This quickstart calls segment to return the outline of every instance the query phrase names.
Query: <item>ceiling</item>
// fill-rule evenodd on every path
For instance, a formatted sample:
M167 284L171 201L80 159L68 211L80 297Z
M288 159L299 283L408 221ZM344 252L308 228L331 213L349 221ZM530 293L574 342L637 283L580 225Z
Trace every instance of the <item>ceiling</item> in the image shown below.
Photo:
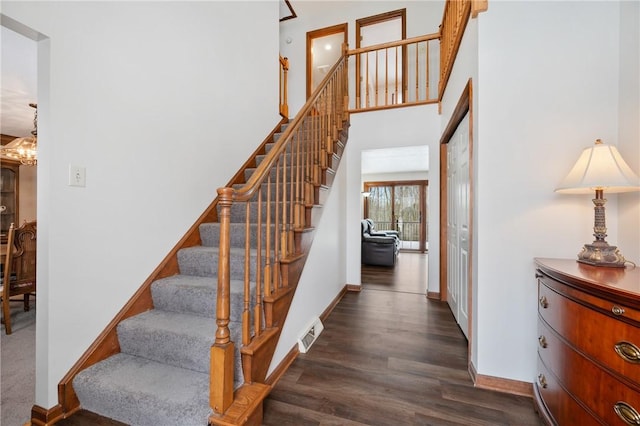
M0 122L0 133L20 137L29 136L33 128L34 110L28 103L37 103L37 43L3 26L0 26L1 50L0 75L2 86L0 92L0 108L2 112Z

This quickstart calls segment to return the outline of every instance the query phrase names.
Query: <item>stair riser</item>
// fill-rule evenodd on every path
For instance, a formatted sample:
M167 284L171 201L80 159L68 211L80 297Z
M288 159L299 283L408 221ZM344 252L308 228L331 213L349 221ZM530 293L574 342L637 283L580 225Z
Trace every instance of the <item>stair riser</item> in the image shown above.
M219 258L217 249L206 250L194 250L187 248L179 251L177 255L180 273L186 275L191 275L203 277L212 277L217 276ZM244 280L244 274L245 255L233 252L230 256L230 278L236 280ZM255 282L255 267L257 260L255 252L251 252L250 259L250 271L249 280Z
M151 320L147 321L142 314L128 319L118 325L118 338L122 353L138 356L162 363L205 373L209 372L209 356L210 348L215 339L216 320L209 317L209 333L201 335L196 335L188 329L179 334L174 330L166 330L155 327Z
M154 308L166 311L198 315L215 319L217 290L217 278L211 277L211 286L199 286L191 285L189 281L191 277L179 275L156 281L152 284L151 289ZM231 314L231 321L240 321L244 302L244 295L243 284L232 281L230 298ZM255 289L255 284L251 283L252 290ZM252 294L251 300L254 300L253 296L254 290Z
M230 221L233 223L245 223L246 219L246 207L245 203L237 203L231 206L231 212ZM276 213L281 221L283 217L282 203L271 202L270 205L270 214L271 224L275 223ZM257 222L258 214L258 203L251 201L249 221L254 223ZM266 203L263 201L261 211L261 220L263 224L266 223L268 210L266 207ZM290 219L290 211L287 209L286 214L288 219Z
M277 178L279 182L291 182L292 178L300 179L304 179L304 177L310 175L309 167L305 165L300 167L296 166L291 168L291 164L287 162L286 168L280 168L279 173L277 168L272 168L268 176L272 177L271 178L271 183L275 183ZM248 181L255 171L255 168L249 168L245 170L245 181Z
M220 223L207 223L200 226L199 230L203 246L212 247L218 247L220 239ZM245 224L241 223L231 223L230 232L230 243L231 247L245 247L246 229ZM258 226L255 224L251 224L249 233L250 241L250 247L256 250L257 246ZM267 236L267 227L264 223L261 227L260 237L262 238L262 247L264 247ZM274 237L275 226L271 224L271 234L270 238Z
M273 182L270 184L263 183L261 186L262 196L262 200L265 201L269 199L272 201L275 201L277 196L281 198L283 193L283 185ZM243 184L237 184L232 186L236 190L238 190L244 186ZM286 191L288 195L291 189L290 185L286 185ZM252 198L252 200L257 201L257 195ZM279 195L276 189L279 189ZM295 190L295 184L294 186L294 192Z

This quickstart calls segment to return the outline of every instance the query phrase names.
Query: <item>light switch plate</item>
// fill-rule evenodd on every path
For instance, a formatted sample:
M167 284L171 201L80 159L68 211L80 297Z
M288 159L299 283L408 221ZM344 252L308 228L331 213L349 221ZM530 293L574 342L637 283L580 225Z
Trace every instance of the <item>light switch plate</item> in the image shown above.
M69 165L69 173L68 184L69 186L84 187L86 186L86 168L84 167L73 165Z

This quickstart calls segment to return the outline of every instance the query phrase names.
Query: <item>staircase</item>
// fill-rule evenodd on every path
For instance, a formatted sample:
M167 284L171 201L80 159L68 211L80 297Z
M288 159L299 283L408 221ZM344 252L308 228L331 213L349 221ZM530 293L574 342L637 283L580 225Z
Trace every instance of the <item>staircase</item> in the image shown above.
M268 137L227 188L219 190L219 196L161 265L59 385L60 402L64 412L70 413L80 408L132 425L181 426L216 424L260 424L262 416L262 401L271 389L265 384L267 371L310 247L316 223L340 160L348 134L348 116L344 112L346 87L330 83L320 86L288 128L286 123ZM339 62L326 79L346 77L346 68Z

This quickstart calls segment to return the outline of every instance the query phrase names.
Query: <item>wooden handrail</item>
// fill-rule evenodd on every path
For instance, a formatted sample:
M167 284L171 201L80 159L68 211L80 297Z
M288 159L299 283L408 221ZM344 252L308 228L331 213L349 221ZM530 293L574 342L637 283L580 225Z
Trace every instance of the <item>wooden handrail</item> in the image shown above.
M426 35L413 37L401 40L383 43L375 45L353 49L348 51L348 55L350 56L362 53L370 52L378 50L411 44L432 40L440 39L440 33L432 33Z
M289 140L307 116L314 106L320 99L332 76L337 73L338 69L345 67L346 57L343 55L327 74L327 76L323 81L316 89L282 135L278 143L269 153L244 186L234 192L234 201L246 201L252 197L258 188L258 182L263 181L267 173L273 167L276 157L283 152L286 144L284 142Z
M453 67L455 60L471 11L473 0L448 0L445 5L442 23L440 27L440 77L438 95L439 101L441 100ZM479 2L478 10L486 10L486 2Z
M430 45L435 44L440 37L440 32L355 49L348 51L349 57L355 57L357 66L355 71L356 91L355 99L349 106L351 112L356 112L392 108L402 106L434 103L438 101L438 94L436 89L436 82L430 82L431 78L438 75L437 63L430 61Z
M341 57L257 167L244 185L236 190L230 186L218 189L218 216L220 224L220 244L218 267L218 283L215 342L211 349L211 370L210 405L216 413L223 414L233 401L233 371L234 343L230 338L229 326L231 315L230 310L231 278L243 280L242 345L246 346L273 327L272 318L264 314L263 298L273 296L286 289L287 281L282 279L280 261L294 257L299 249L295 244L294 233L310 227L310 208L317 202L314 188L324 184L322 171L328 168L329 160L333 153L333 146L348 116L348 81L346 46ZM230 240L232 210L236 223L243 222L245 232L242 262L235 259L232 267ZM224 370L221 365L231 365ZM240 253L236 247L232 253Z

